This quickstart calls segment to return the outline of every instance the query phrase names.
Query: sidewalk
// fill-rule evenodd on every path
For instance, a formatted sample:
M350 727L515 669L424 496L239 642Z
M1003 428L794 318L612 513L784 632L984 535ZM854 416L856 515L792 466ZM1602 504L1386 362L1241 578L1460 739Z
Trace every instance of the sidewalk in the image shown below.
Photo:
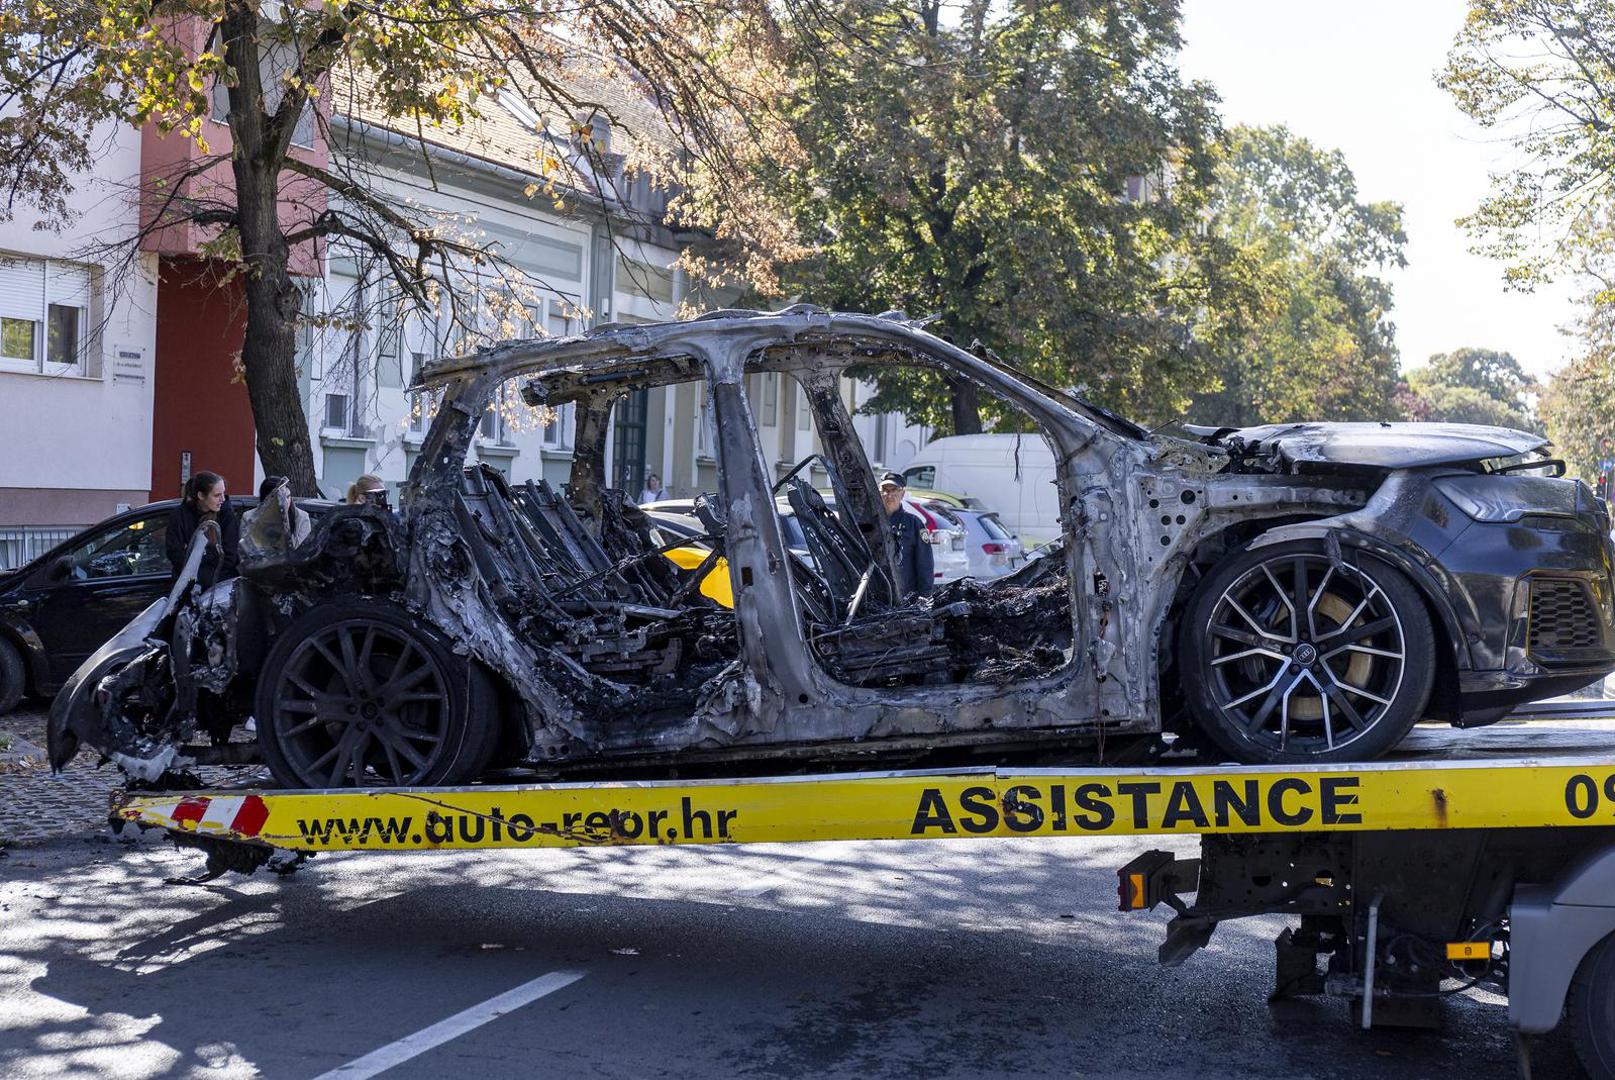
M31 698L11 713L0 717L0 848L31 845L62 839L111 835L107 822L111 792L124 785L124 774L110 764L97 768L98 754L86 746L60 776L52 776L45 755L48 702ZM261 787L269 783L267 771L261 766L212 766L193 770L204 786L226 786L252 782Z
M52 776L44 755L48 703L26 699L18 709L0 718L0 847L33 845L51 840L106 833L109 795L120 783L123 775L111 765L96 769L94 752L84 753L59 776Z

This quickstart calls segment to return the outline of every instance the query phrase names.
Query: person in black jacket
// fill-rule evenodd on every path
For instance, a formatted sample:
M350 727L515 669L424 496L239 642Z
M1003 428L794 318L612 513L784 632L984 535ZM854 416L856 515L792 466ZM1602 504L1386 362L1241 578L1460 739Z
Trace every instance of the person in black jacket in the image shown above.
M906 510L903 501L906 491L905 480L900 473L888 472L881 477L879 488L894 540L899 593L904 600L914 596L930 596L934 583L934 560L930 543L923 537L921 520Z
M199 587L205 588L236 575L239 543L239 525L227 496L225 480L217 474L202 470L185 483L183 502L170 513L164 545L176 581L184 566L191 541L197 529L210 522L217 530L217 537L210 542L200 564L197 580Z

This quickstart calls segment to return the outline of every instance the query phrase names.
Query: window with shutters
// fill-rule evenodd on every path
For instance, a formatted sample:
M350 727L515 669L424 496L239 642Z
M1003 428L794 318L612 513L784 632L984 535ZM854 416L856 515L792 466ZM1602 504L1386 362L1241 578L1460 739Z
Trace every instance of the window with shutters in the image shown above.
M0 370L55 374L92 374L88 360L90 314L93 277L91 268L80 264L0 254Z

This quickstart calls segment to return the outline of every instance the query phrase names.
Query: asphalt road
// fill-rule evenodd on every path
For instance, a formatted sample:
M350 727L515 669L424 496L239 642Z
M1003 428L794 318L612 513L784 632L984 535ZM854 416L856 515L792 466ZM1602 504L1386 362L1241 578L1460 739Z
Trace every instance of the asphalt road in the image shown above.
M357 1076L420 1050L381 1074L392 1077L1027 1077L1513 1077L1516 1069L1500 999L1453 999L1445 1034L1355 1031L1338 1000L1266 1005L1276 919L1223 926L1209 949L1170 972L1153 963L1165 917L1116 913L1113 870L1145 845L1121 840L1010 840L320 856L291 879L231 877L206 887L164 885L164 876L200 871L200 857L146 838L136 843L75 841L13 851L0 861L0 1077L282 1077ZM1554 1042L1537 1051L1537 1077L1575 1075L1567 1049ZM470 1010L450 1031L441 1022Z

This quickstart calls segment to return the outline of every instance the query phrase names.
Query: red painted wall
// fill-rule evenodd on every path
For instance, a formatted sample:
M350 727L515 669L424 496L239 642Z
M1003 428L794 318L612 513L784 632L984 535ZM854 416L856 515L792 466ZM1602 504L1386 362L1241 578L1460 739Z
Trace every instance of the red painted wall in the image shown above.
M205 155L195 140L173 132L165 136L149 123L142 131L141 200L142 249L170 256L197 256L202 243L219 235L220 226L198 226L182 221L153 228L160 213L174 214L171 200L176 193L187 199L233 203L234 175L230 160L232 145L230 127L209 117L203 119L202 134L210 150ZM283 230L290 232L312 221L327 208L327 192L324 186L288 171L279 177L278 217ZM159 20L156 26L168 42L193 55L209 47L215 28L210 21L196 16ZM298 243L290 252L289 267L292 275L320 276L323 241ZM291 147L290 156L321 168L328 166L329 154L322 127L316 129L312 147ZM315 98L315 107L328 113L331 97L328 91ZM194 176L190 172L210 156L214 162Z
M190 450L192 473L205 470L224 475L229 492L248 495L254 489L255 433L246 386L237 380L233 359L242 347L245 325L245 308L239 281L220 286L212 277L210 265L203 260L164 258L160 260L154 372L153 441L151 499L156 500L179 496L182 453Z

